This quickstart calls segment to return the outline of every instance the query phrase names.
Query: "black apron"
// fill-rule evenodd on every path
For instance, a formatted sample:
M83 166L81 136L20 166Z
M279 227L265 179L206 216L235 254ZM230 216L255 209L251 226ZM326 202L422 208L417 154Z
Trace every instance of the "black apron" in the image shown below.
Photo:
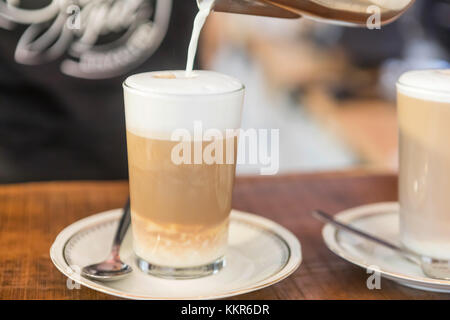
M60 71L62 63L71 58L67 52L58 58L39 65L25 65L16 62L14 56L18 42L28 25L18 25L9 31L0 26L0 183L47 180L100 179L127 179L126 145L122 82L129 74L157 70L184 69L188 45L194 17L197 9L195 0L174 0L167 32L162 43L150 58L144 62L138 61L136 66L119 75L105 79L86 79L67 75ZM51 1L28 0L20 2L32 7L41 8Z

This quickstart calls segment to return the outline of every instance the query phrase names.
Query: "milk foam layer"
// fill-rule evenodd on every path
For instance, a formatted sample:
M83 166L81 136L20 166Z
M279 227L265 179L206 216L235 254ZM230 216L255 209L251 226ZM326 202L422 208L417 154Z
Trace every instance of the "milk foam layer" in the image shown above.
M398 91L403 94L417 99L438 101L439 102L450 102L450 69L445 70L425 70L411 71L406 73L401 76L397 84Z
M194 71L189 78L185 76L185 71L165 71L136 74L127 78L124 84L125 108L127 129L138 135L158 139L169 139L175 129L186 129L193 133L194 122L201 122L202 130L215 129L222 130L239 128L244 92L242 83L231 77L219 73L207 71Z
M136 74L129 77L125 80L125 85L130 88L139 90L145 93L155 93L171 95L196 95L219 94L229 93L241 89L243 86L241 82L233 77L212 71L193 71L191 75L187 77L185 71L178 70L176 71L170 71L152 72Z

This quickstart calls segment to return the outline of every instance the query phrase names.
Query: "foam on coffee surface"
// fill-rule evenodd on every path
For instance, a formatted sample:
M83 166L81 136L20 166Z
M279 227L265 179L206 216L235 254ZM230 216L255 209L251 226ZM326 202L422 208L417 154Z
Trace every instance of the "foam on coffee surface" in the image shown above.
M194 71L188 78L184 71L173 71L153 72L137 74L127 78L124 84L125 92L127 129L138 135L153 138L168 139L168 135L177 129L186 129L192 132L195 121L200 121L204 130L212 128L222 130L240 128L240 117L243 94L242 90L243 86L241 82L227 75L209 71Z
M128 87L148 93L154 93L180 95L193 95L222 94L232 92L242 88L242 83L234 78L220 73L209 71L194 71L190 76L186 76L186 72L184 71L173 71L151 72L133 75L127 78L125 83Z
M446 70L427 70L411 71L406 73L401 76L398 82L398 87L399 93L418 99L442 102L450 102L450 69Z

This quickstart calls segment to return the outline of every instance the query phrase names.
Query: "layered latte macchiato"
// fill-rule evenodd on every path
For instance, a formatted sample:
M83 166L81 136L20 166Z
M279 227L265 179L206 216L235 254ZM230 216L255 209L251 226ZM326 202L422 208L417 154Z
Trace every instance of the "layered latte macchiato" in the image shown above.
M449 146L450 138L450 70L427 70L408 72L401 77L398 84L398 110L400 141L400 168L399 183L401 241L404 245L415 252L434 258L450 260L450 150Z
M223 264L227 241L228 225L236 163L237 141L236 131L239 127L243 100L243 87L240 82L230 77L213 72L195 71L188 78L183 71L141 73L130 77L124 83L132 222L135 253L147 266L149 272L163 276L192 277L212 272ZM201 125L202 132L196 132L195 124Z
M135 237L135 250L138 256L146 260L162 266L185 267L197 266L211 262L224 255L227 241L228 219L231 208L231 200L235 171L235 161L231 164L194 164L193 159L190 164L176 164L171 159L172 150L180 143L168 140L146 138L128 130L127 135L129 159L130 186ZM193 150L196 142L188 142ZM204 149L210 142L201 142ZM236 146L234 139L230 137L234 146ZM225 146L226 142L221 143Z

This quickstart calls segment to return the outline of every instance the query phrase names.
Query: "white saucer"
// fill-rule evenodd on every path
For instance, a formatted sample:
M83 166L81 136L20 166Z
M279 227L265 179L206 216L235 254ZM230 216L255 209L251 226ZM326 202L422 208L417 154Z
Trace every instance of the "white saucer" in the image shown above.
M291 232L272 221L252 214L240 212L233 210L231 214L229 241L229 246L226 256L226 266L217 274L197 279L183 280L172 280L159 278L147 275L138 269L132 249L131 227L121 247L121 259L133 267L134 271L130 276L122 280L111 282L96 282L80 276L80 270L83 266L100 261L105 258L110 249L112 239L122 212L121 208L94 215L78 221L64 229L57 237L50 250L51 259L57 268L68 277L89 288L108 294L124 298L135 299L212 299L223 298L250 292L269 286L286 278L298 268L302 260L300 243Z
M342 230L338 230L333 226L328 224L322 229L322 234L326 244L330 250L342 258L354 264L366 269L372 266L376 266L383 277L387 278L406 286L428 291L443 292L450 293L450 281L429 278L423 274L420 267L391 250L383 247L372 242ZM398 244L399 226L398 203L394 202L380 203L362 206L343 211L334 217L340 221L349 224L379 237Z

